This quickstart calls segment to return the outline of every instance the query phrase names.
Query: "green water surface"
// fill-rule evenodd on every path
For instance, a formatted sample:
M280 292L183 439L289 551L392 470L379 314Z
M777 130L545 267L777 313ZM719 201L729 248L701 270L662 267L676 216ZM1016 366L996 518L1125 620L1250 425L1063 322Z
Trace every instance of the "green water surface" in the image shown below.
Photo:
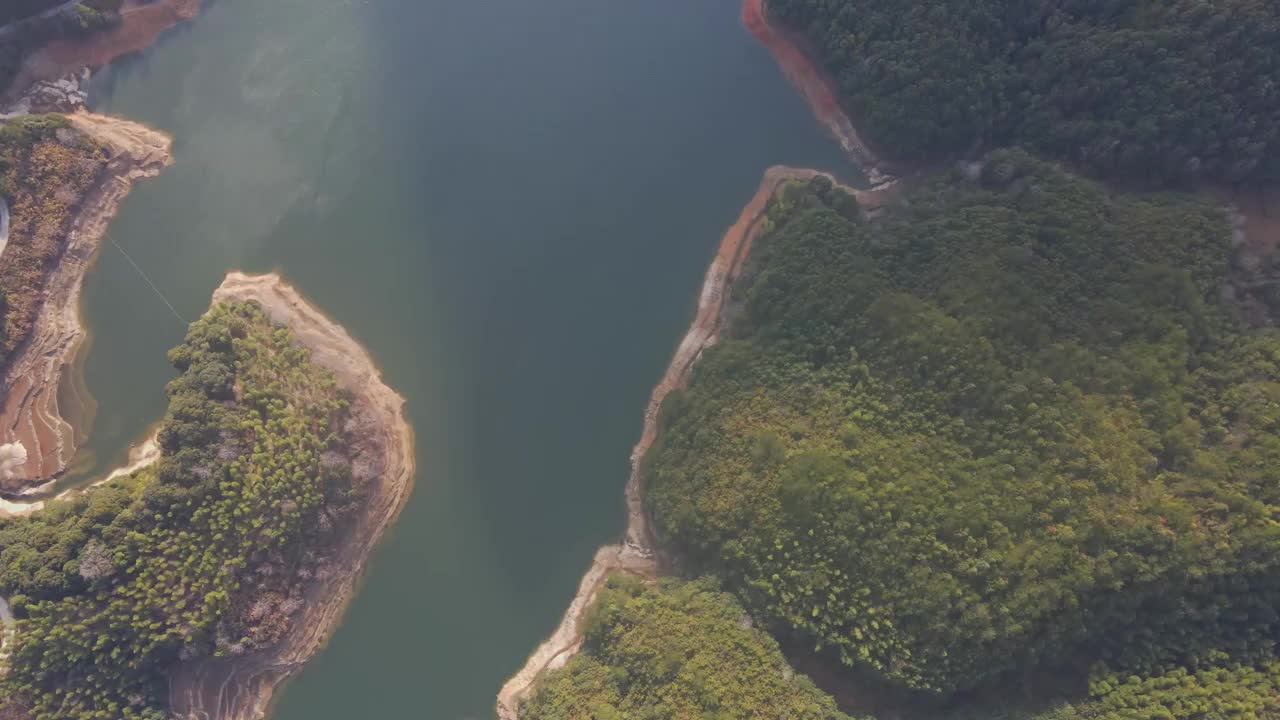
M417 438L418 475L414 497L372 561L366 584L328 648L285 689L275 720L490 718L497 689L556 624L597 546L618 536L624 525L622 491L647 396L691 317L699 283L718 242L771 164L784 163L855 173L768 56L739 24L737 0L212 0L197 20L170 33L149 52L120 61L94 81L95 109L134 118L173 134L175 165L128 197L110 230L188 321L202 313L227 269L277 270L370 349L390 384L404 395ZM93 338L85 363L86 380L100 407L82 461L86 475L114 464L165 410L164 384L173 374L163 356L185 329L110 245L84 285L84 313Z

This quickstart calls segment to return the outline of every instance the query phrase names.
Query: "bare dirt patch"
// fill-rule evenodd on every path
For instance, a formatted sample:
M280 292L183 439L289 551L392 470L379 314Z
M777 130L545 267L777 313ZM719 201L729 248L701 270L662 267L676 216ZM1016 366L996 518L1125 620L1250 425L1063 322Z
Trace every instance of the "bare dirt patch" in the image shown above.
M867 208L879 207L890 190L866 192L838 184L834 178L818 171L777 166L769 169L756 193L744 208L736 222L727 230L704 279L695 316L660 381L653 390L645 410L642 434L631 455L631 474L624 490L629 521L623 543L600 548L555 632L534 651L522 668L499 690L496 709L500 720L518 720L521 701L529 695L542 673L563 666L582 646L581 621L611 572L625 572L645 578L656 578L663 568L644 506L640 463L657 438L659 409L670 392L687 384L690 371L703 352L719 340L726 327L730 289L741 274L752 245L761 232L764 212L769 200L783 184L823 176L858 199Z

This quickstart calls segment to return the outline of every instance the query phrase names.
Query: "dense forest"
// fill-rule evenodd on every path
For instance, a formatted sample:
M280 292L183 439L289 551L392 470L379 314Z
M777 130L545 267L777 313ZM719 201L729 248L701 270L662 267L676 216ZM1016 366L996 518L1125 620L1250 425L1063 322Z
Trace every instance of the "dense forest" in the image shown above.
M594 602L584 623L583 650L564 667L549 674L520 712L523 720L637 720L678 719L753 720L759 718L789 718L793 720L850 720L836 709L834 701L803 676L791 671L774 640L751 625L740 604L705 580L687 583L670 578L651 585L624 574L614 574Z
M801 34L833 76L857 126L888 155L914 160L963 155L978 146L1025 145L1093 172L1158 183L1204 181L1276 183L1280 176L1280 6L1270 0L912 0L903 4L864 0L766 0L770 17Z
M747 276L735 290L741 306L729 339L704 354L687 389L671 395L662 409L660 438L644 461L647 503L664 542L681 553L691 571L712 573L767 627L894 684L938 696L1010 683L1040 667L1082 682L1091 673L1094 699L1064 717L1197 717L1128 711L1212 700L1274 710L1280 591L1280 439L1280 333L1245 326L1229 303L1232 231L1222 208L1180 195L1117 193L1015 150L992 153L982 163L924 180L873 222L824 180L785 189L773 200Z
M311 363L309 352L295 342L289 330L272 325L255 303L219 304L191 327L184 343L169 354L180 375L167 386L170 405L158 436L164 454L158 463L125 480L52 505L37 515L0 523L0 594L8 597L18 618L17 639L0 684L0 698L23 708L35 720L161 720L168 717L165 672L176 663L210 657L233 657L270 646L284 636L302 605L305 582L322 570L323 553L358 507L368 477L352 468L344 426L349 401L331 373Z
M0 370L14 350L29 334L38 310L37 304L46 279L65 247L66 233L73 212L88 189L106 168L106 153L97 143L71 128L66 119L55 115L33 115L0 122L0 193L10 208L11 220L9 240L0 262Z
M770 635L756 628L742 606L707 577L687 582L670 577L651 584L624 574L614 574L593 603L584 622L583 648L566 666L541 676L531 697L520 707L521 720L718 720L772 718L823 720L854 720L839 711L833 698L791 667ZM1268 720L1280 715L1280 660L1254 667L1236 664L1208 666L1193 672L1181 667L1148 678L1097 670L1082 698L1031 701L960 703L903 703L883 717L904 720ZM884 720L863 712L857 720Z

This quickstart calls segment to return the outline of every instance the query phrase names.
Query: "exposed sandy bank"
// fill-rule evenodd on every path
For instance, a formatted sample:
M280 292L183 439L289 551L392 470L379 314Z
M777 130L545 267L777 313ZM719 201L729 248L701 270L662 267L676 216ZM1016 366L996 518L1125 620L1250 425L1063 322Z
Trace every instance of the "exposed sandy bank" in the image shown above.
M158 427L149 433L146 440L130 449L127 461L125 465L112 471L101 479L91 483L88 487L95 487L111 481L119 477L124 477L152 464L160 458L162 453L158 440ZM81 490L67 490L56 497L63 498Z
M352 391L351 413L362 429L358 453L380 470L367 504L330 566L337 570L317 579L307 593L306 603L285 639L273 649L235 659L211 659L179 666L170 675L170 698L173 717L195 720L256 720L265 716L275 688L322 647L344 612L371 551L405 504L411 490L415 467L412 430L402 414L403 399L384 383L369 354L338 325L322 315L276 274L252 276L232 271L213 295L213 302L252 300L260 304L272 321L286 325L311 352L313 361L333 370L342 386Z
M10 231L10 213L7 202L0 196L0 255L3 255L3 251L7 244Z
M6 489L13 490L35 486L64 471L77 446L77 434L59 406L58 387L66 369L72 364L85 335L80 321L79 298L83 277L93 261L108 224L136 180L156 175L171 162L169 136L123 119L85 113L67 115L73 126L103 144L112 153L107 168L79 205L72 220L61 258L47 281L35 325L28 340L17 349L0 383L6 394L0 407L0 443L21 442L27 451L28 461L16 470Z
M742 21L748 29L770 52L781 67L784 73L807 101L820 121L836 139L845 151L864 171L873 188L892 182L894 178L887 164L860 137L852 122L842 108L832 82L791 34L769 23L764 0L743 0Z
M686 383L691 369L704 350L717 342L726 326L726 303L732 285L740 275L752 245L762 228L763 213L769 200L784 182L805 181L818 176L832 177L818 171L777 166L768 170L756 193L724 236L704 278L695 318L679 344L666 371L653 390L644 414L642 434L631 455L631 473L625 489L629 523L622 544L606 546L599 550L555 632L534 651L525 664L500 690L497 700L497 714L501 720L518 720L520 702L526 698L543 672L563 666L581 647L580 622L611 571L622 571L645 577L655 577L661 570L654 539L643 505L640 461L656 440L658 412L668 394ZM876 208L883 200L883 192L865 192L841 185L841 189L857 197L864 207Z

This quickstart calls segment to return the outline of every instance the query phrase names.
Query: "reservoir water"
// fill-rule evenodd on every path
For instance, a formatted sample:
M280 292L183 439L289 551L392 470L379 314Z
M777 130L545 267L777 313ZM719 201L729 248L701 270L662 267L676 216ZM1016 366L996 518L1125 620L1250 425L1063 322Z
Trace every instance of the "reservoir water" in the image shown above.
M418 479L411 502L371 563L366 583L331 643L282 693L275 720L349 720L353 718L490 718L497 689L556 624L595 548L623 530L622 490L646 399L690 318L701 277L721 236L772 163L804 165L855 175L762 47L740 26L738 0L269 0L211 0L199 19L166 35L151 51L116 63L95 80L93 105L172 133L174 167L135 188L109 230L188 321L199 316L227 269L278 270L368 347L406 403L417 436ZM100 406L79 472L87 475L118 462L165 410L166 350L181 340L184 327L110 244L87 280L82 304L92 337L84 375Z

